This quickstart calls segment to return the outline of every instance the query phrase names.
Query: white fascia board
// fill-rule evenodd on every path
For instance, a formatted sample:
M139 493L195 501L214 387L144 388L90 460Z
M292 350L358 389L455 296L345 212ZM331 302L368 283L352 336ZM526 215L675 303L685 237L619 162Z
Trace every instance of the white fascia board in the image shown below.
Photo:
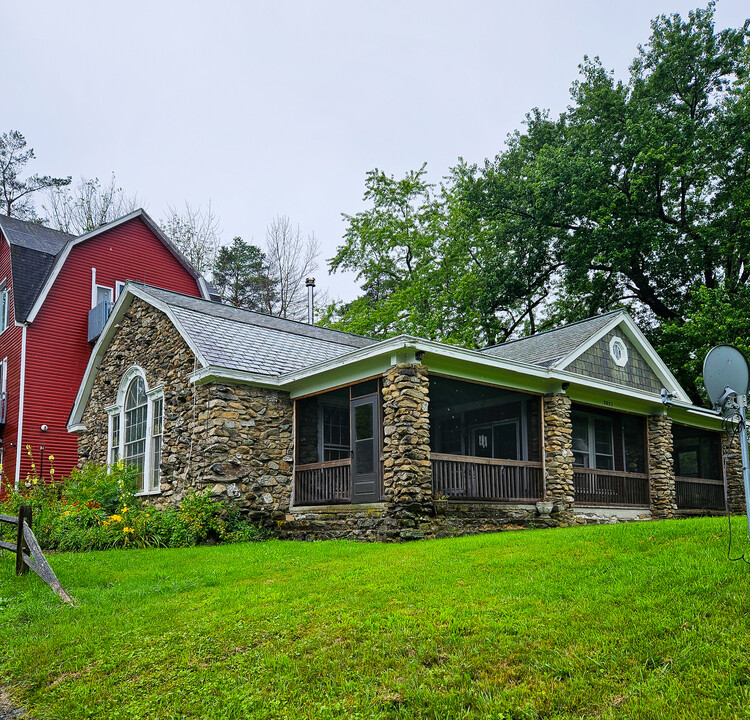
M93 349L80 385L76 397L67 426L68 432L75 432L74 428L81 426L83 410L90 394L101 360L117 329L118 324L130 306L134 298L138 297L162 312L168 317L202 366L207 366L208 362L174 315L168 305L150 295L139 287L134 286L127 282L121 292L105 325L102 332Z
M589 338L587 342L577 348L564 358L553 366L557 371L562 371L587 350L596 344L599 340L622 323L624 332L637 349L647 360L651 367L667 389L677 394L682 402L690 403L690 398L674 376L659 356L627 312L623 310L621 313L614 315L611 321Z
M190 381L195 383L202 384L214 381L226 380L234 383L247 384L260 387L277 388L281 387L279 376L272 376L209 365L194 372L189 375Z

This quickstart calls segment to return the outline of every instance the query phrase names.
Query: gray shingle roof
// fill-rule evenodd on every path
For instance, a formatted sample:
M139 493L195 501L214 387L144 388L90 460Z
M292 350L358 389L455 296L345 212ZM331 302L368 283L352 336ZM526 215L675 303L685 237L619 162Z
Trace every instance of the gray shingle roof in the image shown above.
M610 322L615 315L625 313L621 309L524 338L485 348L481 352L501 359L517 361L547 367L551 367L581 346Z
M44 284L58 254L74 236L36 224L0 215L0 230L9 242L13 277L14 318L19 322L25 321Z
M266 315L132 282L134 287L168 306L192 341L211 365L260 374L276 376L342 356L360 348L376 343L369 338Z

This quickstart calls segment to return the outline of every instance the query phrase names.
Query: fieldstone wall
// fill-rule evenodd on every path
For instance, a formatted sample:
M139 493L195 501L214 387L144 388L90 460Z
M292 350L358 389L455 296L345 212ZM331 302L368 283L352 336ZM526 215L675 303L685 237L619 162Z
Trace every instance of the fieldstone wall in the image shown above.
M566 525L574 522L572 511L575 505L575 491L573 475L572 433L571 414L571 400L565 393L544 395L543 402L545 464L545 496L547 501L554 503L553 517L557 519L559 524Z
M135 299L103 357L83 418L87 430L79 435L79 457L81 462L106 463L108 420L105 408L114 404L123 373L136 365L144 371L149 389L162 384L164 395L164 415L160 494L147 496L145 500L159 507L179 504L186 490L206 490L229 503L238 503L252 520L268 525L282 520L289 505L292 477L292 403L288 394L267 389L217 383L195 386L188 377L197 368L192 352L166 316L140 299Z
M735 514L744 514L746 510L746 501L744 488L742 458L739 434L732 434L731 439L723 432L722 437L722 456L726 455L727 491L727 497L730 513Z
M676 501L676 492L673 453L672 420L669 415L649 415L648 423L649 465L651 505L652 516L656 519L673 518L677 510Z
M382 384L383 412L383 493L389 515L397 521L399 535L404 538L419 538L429 531L429 517L434 514L432 499L432 476L429 441L429 388L427 368L422 364L402 363L392 367L384 374Z

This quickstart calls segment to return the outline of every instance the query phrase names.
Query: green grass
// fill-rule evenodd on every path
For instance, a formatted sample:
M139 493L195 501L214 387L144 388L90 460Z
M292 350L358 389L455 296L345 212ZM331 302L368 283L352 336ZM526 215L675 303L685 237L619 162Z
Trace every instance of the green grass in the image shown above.
M36 718L660 718L750 718L750 566L726 561L727 519L704 519L497 534L399 545L279 542L170 550L133 550L51 555L50 561L64 586L79 601L76 608L65 607L35 575L16 579L10 554L0 559L0 677ZM748 547L745 519L735 518L736 548Z

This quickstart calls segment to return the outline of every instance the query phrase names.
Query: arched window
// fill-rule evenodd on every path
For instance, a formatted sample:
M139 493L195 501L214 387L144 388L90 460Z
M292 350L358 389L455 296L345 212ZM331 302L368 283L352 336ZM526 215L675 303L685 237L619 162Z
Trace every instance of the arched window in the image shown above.
M138 467L138 490L142 493L159 493L159 486L163 422L163 393L160 386L149 391L145 377L141 368L133 367L122 378L116 404L106 409L109 415L108 450L108 463L112 465L121 460L127 464Z

